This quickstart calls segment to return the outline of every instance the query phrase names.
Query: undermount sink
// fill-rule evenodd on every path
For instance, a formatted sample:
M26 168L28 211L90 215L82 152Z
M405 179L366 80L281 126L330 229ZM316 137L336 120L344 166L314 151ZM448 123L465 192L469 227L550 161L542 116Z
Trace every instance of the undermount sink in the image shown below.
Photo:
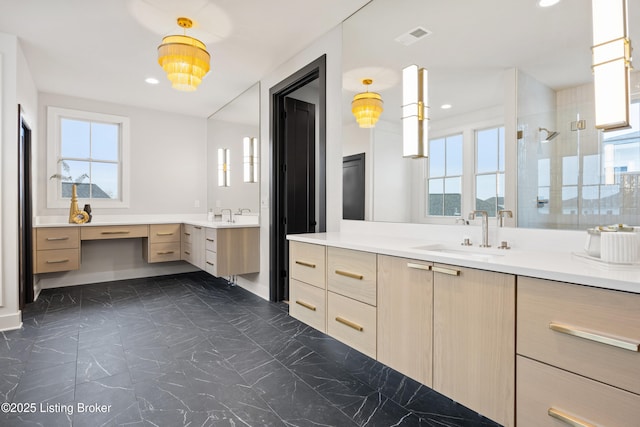
M489 260L495 257L502 257L505 255L504 250L493 248L485 248L461 245L457 246L453 245L432 244L430 245L419 246L412 248L415 249L444 254L461 258L484 260Z

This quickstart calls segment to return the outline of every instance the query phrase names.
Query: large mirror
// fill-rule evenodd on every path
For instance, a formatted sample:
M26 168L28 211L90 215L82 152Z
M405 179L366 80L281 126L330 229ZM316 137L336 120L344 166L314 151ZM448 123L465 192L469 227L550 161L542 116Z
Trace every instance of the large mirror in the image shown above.
M583 0L563 0L551 7L540 7L537 1L492 0L481 2L470 0L451 2L437 0L373 0L343 24L343 140L344 170L352 171L350 159L361 158L363 180L357 186L345 171L346 200L352 200L351 191L364 193L362 220L451 224L474 209L486 210L493 216L500 209L514 210L513 226L550 228L585 228L592 225L619 222L636 223L640 202L637 189L640 166L639 120L640 82L634 72L632 80L632 121L637 127L617 133L596 131L593 120L593 93L591 65L591 6ZM429 70L429 159L403 159L401 121L402 69L412 63ZM374 128L360 128L350 110L354 94L367 90L381 94L384 111ZM629 0L630 39L639 43L640 1ZM374 80L367 88L362 84L362 79Z
M245 171L253 165L259 163L259 150L245 151L245 139L259 138L259 83L257 83L219 110L210 116L207 122L207 167L208 209L213 211L214 215L220 215L223 209L230 209L233 213L254 214L259 214L259 185L258 180L259 172L254 171L253 175L254 179L245 181Z

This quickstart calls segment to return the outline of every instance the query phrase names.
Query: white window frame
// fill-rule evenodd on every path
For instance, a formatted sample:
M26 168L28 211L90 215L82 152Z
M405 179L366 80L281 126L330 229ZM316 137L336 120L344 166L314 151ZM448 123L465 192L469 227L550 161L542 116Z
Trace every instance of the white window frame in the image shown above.
M477 177L484 175L496 175L496 180L498 175L502 174L505 181L505 193L503 197L505 205L506 207L507 193L506 185L507 169L508 168L506 155L507 147L507 141L506 128L505 124L500 124L498 125L492 125L484 127L478 127L473 130L473 182L472 187L473 199L473 203L471 206L472 210L476 210L477 190ZM477 136L479 132L487 130L499 129L500 128L504 128L504 138L505 152L503 153L505 165L504 166L504 170L499 170L488 172L478 173L477 166L478 149L477 147L478 143ZM496 207L496 216L489 216L489 218L496 218L498 214L498 210ZM498 158L498 169L499 167L499 160ZM499 151L499 145L498 147L498 153Z
M106 123L119 125L120 130L119 153L119 176L120 189L118 199L84 199L79 202L92 204L92 208L129 208L130 182L130 126L129 117L55 107L47 107L47 208L69 208L69 198L62 198L60 180L48 178L59 173L59 160L61 156L61 122L62 118Z

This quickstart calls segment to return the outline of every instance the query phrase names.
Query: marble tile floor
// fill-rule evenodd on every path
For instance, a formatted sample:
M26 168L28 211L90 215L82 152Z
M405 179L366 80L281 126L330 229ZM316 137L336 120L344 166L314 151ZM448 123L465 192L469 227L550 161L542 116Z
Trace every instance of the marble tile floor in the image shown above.
M37 301L24 309L22 330L0 332L0 392L2 404L0 426L327 426L497 426L493 422L288 316L286 304L268 302L237 286L231 286L225 281L199 272L44 290Z

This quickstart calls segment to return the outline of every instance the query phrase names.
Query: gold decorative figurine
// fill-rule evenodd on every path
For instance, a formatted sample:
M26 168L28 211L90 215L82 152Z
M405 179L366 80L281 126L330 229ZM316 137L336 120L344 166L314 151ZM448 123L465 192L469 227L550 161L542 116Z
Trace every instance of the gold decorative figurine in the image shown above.
M82 224L88 222L89 218L89 214L86 212L79 209L78 204L77 193L77 189L76 184L72 184L72 193L70 209L69 214L69 223L76 224Z

